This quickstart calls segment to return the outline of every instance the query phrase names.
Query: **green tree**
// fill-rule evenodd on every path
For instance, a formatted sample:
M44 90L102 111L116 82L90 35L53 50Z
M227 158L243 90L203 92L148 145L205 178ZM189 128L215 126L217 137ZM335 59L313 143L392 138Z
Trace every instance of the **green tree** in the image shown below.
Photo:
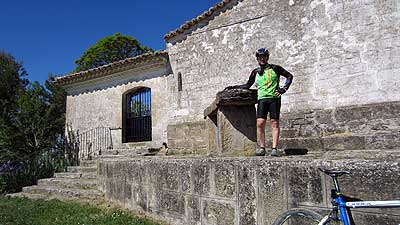
M64 93L59 87L53 86L52 87L48 81L46 83L53 92L51 92L42 86L37 82L30 84L24 93L22 93L16 101L17 110L13 115L10 123L0 129L0 148L8 149L8 157L15 160L23 158L27 155L31 155L38 154L44 150L52 148L56 143L59 136L63 134L64 130L65 114L65 102L63 101Z
M142 45L135 39L129 36L122 35L119 33L114 34L116 35L105 37L98 41L95 45L91 47L77 60L75 62L77 66L73 72L77 72L86 70L94 68L117 61L136 56L153 50Z
M38 82L29 83L24 77L27 73L17 61L9 54L2 53L0 56L0 114L0 192L5 191L15 191L20 190L22 186L31 185L35 183L37 179L51 176L54 171L63 171L69 164L65 157L65 149L66 143L64 135L65 112L66 94L64 90L52 82L50 77L45 83L45 86L41 86Z
M12 140L18 131L17 129L13 129L13 122L15 118L15 115L18 110L17 101L19 97L25 92L25 88L28 83L27 79L24 78L27 74L21 63L16 61L14 57L10 54L0 50L0 164L6 160L10 159L12 154L12 145L7 145L4 141L8 140Z
M3 121L9 119L10 113L17 108L15 108L15 102L18 97L18 94L23 91L28 82L27 79L24 78L27 74L21 63L16 61L12 55L0 50L0 126L5 122Z

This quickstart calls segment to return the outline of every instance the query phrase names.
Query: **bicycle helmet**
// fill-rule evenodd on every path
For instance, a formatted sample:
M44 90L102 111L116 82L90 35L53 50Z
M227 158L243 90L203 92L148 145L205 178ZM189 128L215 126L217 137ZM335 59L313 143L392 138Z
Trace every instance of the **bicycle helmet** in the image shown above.
M264 48L259 48L256 52L256 57L258 57L262 55L266 55L269 56L269 52L268 49Z

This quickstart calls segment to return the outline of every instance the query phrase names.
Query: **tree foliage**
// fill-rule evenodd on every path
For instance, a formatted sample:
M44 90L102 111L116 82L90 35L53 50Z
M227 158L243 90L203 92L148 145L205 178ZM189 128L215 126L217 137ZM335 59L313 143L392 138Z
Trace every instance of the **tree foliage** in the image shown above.
M0 125L3 120L8 118L13 110L15 110L15 102L18 96L28 83L27 79L24 78L27 74L21 63L16 61L12 55L4 52L0 50Z
M34 82L28 86L26 90L16 99L15 112L13 112L10 118L0 129L0 148L5 152L1 155L13 160L21 159L28 155L35 155L42 151L51 149L56 143L58 136L62 135L64 131L65 113L65 106L62 102L63 93L52 93L38 83Z
M0 52L0 154L0 192L7 191L20 190L21 186L32 185L39 178L51 176L54 171L67 166L64 147L65 143L64 132L66 93L63 89L51 82L51 76L45 83L45 87L36 82L30 83L25 79L26 73L21 63L17 62L10 54Z
M142 45L135 39L129 36L122 35L119 33L114 34L116 35L106 37L99 40L95 45L91 47L77 60L75 62L77 66L73 72L77 72L86 70L94 68L117 61L136 56L153 50Z

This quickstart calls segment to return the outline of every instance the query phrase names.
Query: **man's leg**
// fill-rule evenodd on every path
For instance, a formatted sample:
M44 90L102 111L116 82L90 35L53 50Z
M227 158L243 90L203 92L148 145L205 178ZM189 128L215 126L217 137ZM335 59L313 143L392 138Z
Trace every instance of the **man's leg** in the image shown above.
M275 149L276 149L279 141L280 129L279 124L279 120L273 119L271 119L270 122L272 133L272 148Z
M274 100L271 105L270 122L272 134L272 145L271 156L279 156L277 149L277 148L279 141L280 130L279 123L279 118L281 102L280 99L274 99Z
M261 148L265 148L265 131L266 119L262 118L257 118L257 136L258 144Z

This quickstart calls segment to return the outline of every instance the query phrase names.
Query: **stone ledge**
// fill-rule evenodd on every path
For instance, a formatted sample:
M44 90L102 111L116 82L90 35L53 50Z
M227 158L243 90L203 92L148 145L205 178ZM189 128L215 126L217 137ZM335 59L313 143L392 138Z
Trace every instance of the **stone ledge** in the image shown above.
M317 152L304 156L279 157L277 158L265 157L150 157L130 158L98 162L100 171L99 178L99 184L109 200L117 202L127 208L138 209L147 214L170 222L174 224L201 224L214 223L231 224L233 218L237 218L234 224L256 224L263 220L265 224L271 224L278 214L287 208L305 206L320 211L324 211L330 207L330 200L326 194L332 187L331 179L318 171L318 167L341 169L351 171L351 175L339 178L343 193L364 199L373 200L400 199L399 193L392 191L397 189L400 184L400 150L382 151L353 150L338 152ZM360 224L368 225L370 221L382 221L382 223L400 219L400 212L380 210L375 212L357 211L357 219ZM222 212L228 212L229 216L225 218ZM369 220L363 219L368 214ZM124 173L120 171L131 171Z
M212 114L217 110L219 106L236 106L249 105L253 105L257 103L257 90L249 89L232 89L228 90L224 90L217 93L216 96L215 100L213 101L211 105L204 110L204 118L206 118L211 114Z

